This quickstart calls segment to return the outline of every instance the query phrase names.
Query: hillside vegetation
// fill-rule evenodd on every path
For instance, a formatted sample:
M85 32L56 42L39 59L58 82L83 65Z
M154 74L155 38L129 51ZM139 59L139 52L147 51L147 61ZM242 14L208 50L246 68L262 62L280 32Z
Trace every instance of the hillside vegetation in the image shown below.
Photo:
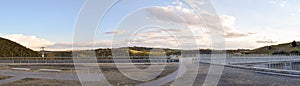
M294 42L297 44L293 46L291 41L291 43L290 43L286 43L277 45L267 46L255 49L250 52L250 53L255 54L274 54L272 55L279 54L292 54L299 55L300 53L300 42Z
M23 46L17 43L4 38L1 38L0 36L0 57L32 57L39 56L39 53Z
M277 45L267 46L251 50L237 49L239 50L226 50L228 54L242 53L245 54L271 54L276 55L280 54L280 55L284 54L289 55L300 55L300 42L299 42L293 41L295 42L281 44ZM166 56L175 55L181 55L181 51L190 52L198 52L201 54L211 54L212 50L208 49L190 50L183 50L164 48L158 48L138 47L125 47L117 49L127 49L129 53L130 56L140 56L159 55L168 55ZM0 38L0 57L40 57L41 55L38 51L34 51L21 45L17 43L4 38ZM46 51L45 53L45 57L72 57L72 51ZM97 57L107 58L111 58L112 54L112 49L108 48L104 48L102 49L98 49L94 50ZM163 50L161 51L156 51L152 52L153 49Z

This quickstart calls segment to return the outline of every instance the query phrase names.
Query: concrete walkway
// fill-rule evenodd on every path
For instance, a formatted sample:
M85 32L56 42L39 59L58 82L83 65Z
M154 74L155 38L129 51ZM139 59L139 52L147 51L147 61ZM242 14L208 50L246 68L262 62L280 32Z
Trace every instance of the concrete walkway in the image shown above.
M9 79L0 80L0 85L9 83L13 82L24 79L27 77L17 76L16 77L8 78Z
M47 79L64 80L77 80L77 81L79 80L76 73L59 73L43 72L31 72L15 71L11 71L5 70L7 71L0 71L0 75L12 76L12 78L4 79L5 80L0 80L0 84L4 84L16 81L21 80L25 78L32 78L43 79ZM82 76L86 76L90 78L95 79L93 78L103 79L103 77L95 77L100 75L96 74L81 74Z
M148 82L138 85L139 86L160 86L170 82L176 79L177 77L182 75L183 73L184 75L185 70L187 70L186 66L184 64L180 64L179 68L178 69L180 70L177 70L174 72L165 77L159 79L154 81Z

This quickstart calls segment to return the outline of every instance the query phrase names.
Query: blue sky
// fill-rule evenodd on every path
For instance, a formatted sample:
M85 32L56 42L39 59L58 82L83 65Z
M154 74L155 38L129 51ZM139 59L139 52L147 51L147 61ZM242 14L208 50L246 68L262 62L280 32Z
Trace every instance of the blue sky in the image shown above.
M293 40L300 40L299 31L300 8L299 4L300 2L299 0L223 0L219 1L215 0L213 1L218 12L221 14L229 15L235 17L236 20L234 25L238 31L245 32L253 32L258 34L260 33L265 36L266 41L267 40L272 40L278 42L274 44L289 42ZM245 40L250 40L246 38L245 38Z
M298 5L300 2L299 0L232 0L224 1L226 0L218 1L214 0L216 8L221 14L224 14L234 16L236 19L236 26L239 28L246 28L244 29L239 29L245 31L246 31L250 29L258 29L257 27L265 26L272 27L276 30L276 28L279 28L286 29L294 27L298 28L299 23L297 22L299 19L299 10L300 6ZM287 27L289 28L284 28Z
M0 36L16 41L30 48L35 48L41 46L46 46L53 47L52 50L66 50L71 49L70 46L72 39L74 25L81 8L84 3L84 0L1 0L0 7L1 14L0 15L0 30L1 28ZM298 35L300 22L300 0L211 0L216 10L223 19L224 17L224 22L230 27L229 32L242 37L225 38L228 43L231 43L226 46L231 49L242 48L247 48L251 49L270 44L268 43L255 43L258 41L272 41L277 42L274 44L289 42L295 40L300 40L300 35ZM157 6L161 6L162 8L170 6L175 8L178 4L172 4L177 0L165 0L158 2L152 2L156 0L149 0L145 2L136 2L123 0L110 11L108 15L104 20L103 27L99 28L97 36L97 41L102 42L96 47L108 47L113 35L124 32L125 31L115 31L116 26L123 17L133 11L128 8L136 9L142 7ZM144 12L143 15L147 15L147 9L142 9L141 11L135 10L138 12ZM164 43L157 43L162 47L169 45ZM34 46L30 42L34 42L42 42ZM185 9L190 9L185 6L182 7ZM27 38L33 40L23 40ZM135 17L139 19L143 17ZM162 11L160 9L156 12ZM129 25L125 27L131 27ZM161 36L166 36L161 34L160 34ZM127 8L129 9L122 9ZM46 43L48 44L41 44Z
M1 18L0 23L1 33L12 34L16 34L33 35L53 41L69 41L72 37L73 29L76 18L81 7L84 1L82 0L1 0L0 7L1 13L0 20Z

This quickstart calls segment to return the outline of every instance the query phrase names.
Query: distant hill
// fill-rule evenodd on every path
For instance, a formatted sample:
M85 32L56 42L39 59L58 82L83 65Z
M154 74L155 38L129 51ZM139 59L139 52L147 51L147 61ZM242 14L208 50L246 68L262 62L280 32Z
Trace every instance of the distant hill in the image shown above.
M161 48L153 48L143 47L139 47L133 46L135 47L127 47L117 48L120 49L128 49L129 55L136 56L148 56L149 54L156 55L173 55L180 54L180 51L175 49ZM112 54L111 49L107 48L105 49L96 49L96 52L97 56L111 56ZM155 52L153 51L151 52L152 49L163 50L163 52Z
M267 46L255 49L249 52L252 54L295 54L300 55L300 42L296 42L297 44L297 46L293 47L292 45L292 41L291 43L285 43L277 45Z
M7 39L3 38L0 37L0 57L34 57L39 56L39 53L23 46L17 43Z
M297 46L292 47L292 42L290 43L286 43L277 45L267 46L251 50L244 49L232 50L227 50L228 55L229 54L234 54L238 53L245 54L295 54L300 55L300 42L296 42ZM41 56L38 51L34 51L19 44L10 40L3 38L0 37L0 57L37 57ZM135 56L145 56L149 55L151 50L154 49L160 49L164 51L162 52L155 52L150 54L165 55L179 55L181 54L181 50L177 49L161 48L157 48L139 47L123 47L124 49L128 49L130 55ZM45 52L46 56L47 57L72 57L72 51L49 51ZM97 49L95 50L97 57L99 57L103 56L108 57L112 55L111 49L107 48L103 48L105 49ZM212 50L208 49L200 49L198 50L184 50L182 51L194 52L198 52L201 54L211 54Z

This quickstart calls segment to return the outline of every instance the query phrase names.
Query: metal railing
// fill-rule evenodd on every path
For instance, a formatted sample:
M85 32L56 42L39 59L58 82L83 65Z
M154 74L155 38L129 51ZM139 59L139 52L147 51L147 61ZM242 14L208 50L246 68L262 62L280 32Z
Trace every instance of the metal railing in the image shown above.
M258 54L242 55L228 54L226 55L225 64L232 64L249 63L253 63L270 62L274 62L291 61L300 61L300 56L298 55L274 55L262 54ZM207 54L202 54L195 58L195 59L200 62L210 63L212 62L211 59L211 55ZM222 60L224 59L219 59L221 60ZM214 59L217 60L218 60L218 59Z
M71 59L72 60L0 60L0 63L73 63L75 62ZM120 59L116 62L120 63L148 63L153 62L155 63L166 62L170 63L175 62L179 62L179 59L150 59L152 60L145 59L141 59L125 60ZM76 63L114 63L115 61L112 59L103 60L105 59L101 60L96 60L98 61L90 60L77 60Z

